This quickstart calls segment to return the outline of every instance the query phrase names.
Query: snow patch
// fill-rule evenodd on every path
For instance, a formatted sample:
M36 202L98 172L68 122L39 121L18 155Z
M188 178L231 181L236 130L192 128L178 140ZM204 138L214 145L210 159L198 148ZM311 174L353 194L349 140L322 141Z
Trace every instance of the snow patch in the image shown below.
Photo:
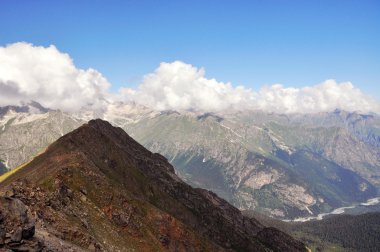
M18 125L27 123L42 119L44 119L48 118L49 114L47 113L43 113L45 114L22 114L19 116L17 118L13 123L14 125Z
M313 215L313 212L308 208L309 207L305 205L305 209L311 214Z
M243 138L243 136L242 136L235 131L229 127L222 124L220 124L221 126L227 129L237 136L241 138Z

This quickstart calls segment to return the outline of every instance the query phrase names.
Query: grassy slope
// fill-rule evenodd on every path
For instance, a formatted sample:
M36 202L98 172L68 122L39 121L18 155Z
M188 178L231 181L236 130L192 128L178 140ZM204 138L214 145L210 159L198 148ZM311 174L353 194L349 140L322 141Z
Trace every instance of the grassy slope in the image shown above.
M21 169L31 162L31 160L27 162L5 173L0 176L0 183L4 181L13 174L17 172L17 171Z

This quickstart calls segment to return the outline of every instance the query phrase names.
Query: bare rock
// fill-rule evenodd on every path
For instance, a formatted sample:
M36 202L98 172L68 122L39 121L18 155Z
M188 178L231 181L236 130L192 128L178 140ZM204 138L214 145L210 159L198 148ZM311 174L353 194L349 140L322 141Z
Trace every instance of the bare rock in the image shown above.
M13 233L11 236L11 241L14 242L21 242L22 238L22 228L20 227L18 227Z
M35 231L35 221L34 217L30 213L29 208L20 200L16 198L4 197L0 197L0 251L42 251L43 247L43 243L34 237Z

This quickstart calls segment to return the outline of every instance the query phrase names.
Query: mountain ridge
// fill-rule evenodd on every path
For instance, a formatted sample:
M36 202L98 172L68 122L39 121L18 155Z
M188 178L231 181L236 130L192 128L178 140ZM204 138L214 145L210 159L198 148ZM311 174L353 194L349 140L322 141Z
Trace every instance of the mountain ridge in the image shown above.
M140 245L147 248L159 245L163 251L188 248L183 251L201 251L203 245L214 251L296 251L305 251L305 246L277 230L264 228L260 223L242 216L241 212L213 193L203 189L193 189L178 178L173 168L163 156L150 152L130 137L120 128L116 128L107 122L98 119L91 121L59 139L28 164L0 184L1 188L7 188L30 208L40 213L39 220L49 227L55 237L61 236L59 229L67 230L70 235L62 239L83 246L90 246L99 249L122 249L126 245L125 240L119 234L114 237L120 244L114 243L110 245L107 239L103 241L98 237L108 236L89 219L96 218L100 224L112 227L133 240L135 239L124 230L139 233L140 240L147 239ZM72 223L71 217L83 226L73 225L74 231L69 228ZM76 232L87 239L83 241L74 236ZM164 223L165 228L156 227L154 223ZM42 195L40 199L35 196L34 189ZM87 212L87 216L82 216L80 210ZM171 219L169 223L161 219ZM120 224L127 229L119 229ZM131 246L138 246L132 241ZM173 233L177 230L181 235ZM170 226L175 223L176 228ZM148 225L146 218L150 220Z
M12 117L0 119L4 125L5 130L0 132L0 169L15 167L25 162L60 136L78 127L88 118L99 116L107 119L114 125L121 127L140 143L152 151L162 153L176 168L177 174L188 183L196 187L200 187L213 191L242 210L255 209L278 218L297 218L330 211L335 208L350 205L357 202L364 202L369 198L380 195L380 178L379 174L380 160L380 117L375 115L366 115L356 112L336 111L328 113L286 115L259 111L251 111L208 113L164 111L160 112L132 103L115 103L108 106L106 110L98 112L84 111L73 114L51 111L34 120L24 119L30 115L26 113L16 114ZM349 185L350 194L345 188L349 181L354 182Z

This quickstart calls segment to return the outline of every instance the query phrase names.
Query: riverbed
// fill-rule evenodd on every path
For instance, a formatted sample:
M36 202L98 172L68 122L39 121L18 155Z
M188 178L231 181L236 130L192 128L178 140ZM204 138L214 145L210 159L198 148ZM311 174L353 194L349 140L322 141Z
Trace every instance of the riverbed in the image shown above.
M296 218L292 220L285 220L283 221L290 222L304 222L314 220L321 220L326 217L331 215L348 214L363 214L368 212L379 211L380 211L380 197L375 197L377 198L372 198L367 200L366 202L360 203L350 206L343 207L335 209L333 211L326 213L322 213L315 216L303 217Z

